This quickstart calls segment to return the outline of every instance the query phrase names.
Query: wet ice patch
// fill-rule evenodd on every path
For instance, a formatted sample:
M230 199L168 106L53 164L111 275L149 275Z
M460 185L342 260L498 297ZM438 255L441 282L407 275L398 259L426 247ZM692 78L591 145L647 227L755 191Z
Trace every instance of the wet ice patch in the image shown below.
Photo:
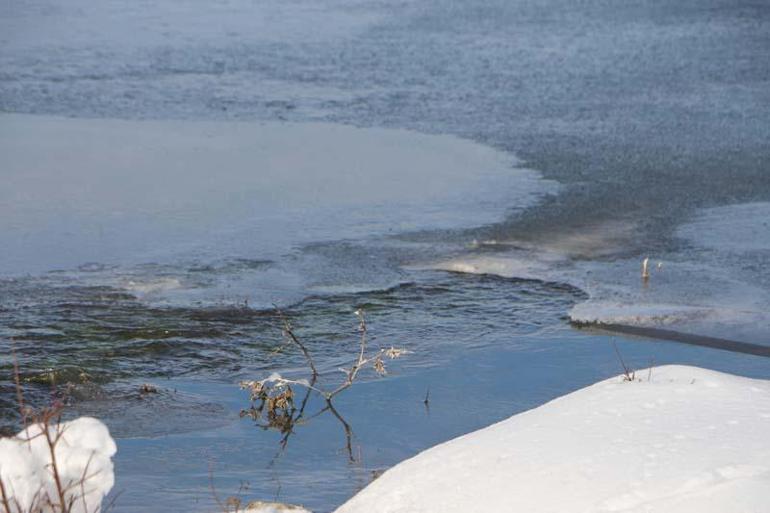
M572 308L569 313L570 318L573 322L585 324L624 324L636 326L659 327L670 326L707 318L714 314L713 309L690 306L655 304L646 305L614 303L609 301L595 301L590 300L579 304Z
M767 343L770 332L770 317L768 307L770 303L770 292L759 279L753 280L738 267L721 259L715 259L703 253L687 250L678 254L665 256L663 268L651 268L649 279L641 279L639 259L624 259L613 262L594 262L578 265L569 273L573 280L582 283L581 288L589 294L590 299L574 306L569 313L570 319L575 323L603 325L616 324L667 329L754 343Z
M152 280L144 281L126 280L123 285L123 288L137 294L140 298L150 295L164 292L176 289L181 288L182 284L178 278L159 278Z
M494 274L507 277L537 279L567 283L586 292L589 299L572 307L568 313L571 320L577 324L618 325L661 328L761 344L770 343L770 278L766 271L770 266L770 203L753 203L707 209L696 214L691 221L678 229L675 234L687 243L676 252L610 258L633 236L634 224L610 222L537 242L506 241L472 247L464 254L428 264L430 268L476 274ZM648 277L644 279L642 265L644 257L649 257Z
M509 278L542 279L549 274L549 268L546 262L537 259L530 254L509 254L505 256L484 256L478 255L452 258L423 266L413 266L417 269L430 269L461 273L482 275L487 274Z
M150 262L179 268L161 275L127 277L120 285L142 297L185 296L181 289L197 289L203 279L218 297L259 299L261 304L300 299L305 287L351 286L338 278L347 275L335 258L314 258L299 249L321 243L369 240L412 231L469 228L501 220L513 210L526 208L556 189L556 184L523 167L512 156L474 142L451 136L421 134L404 130L366 129L330 124L88 120L7 114L0 116L0 152L3 156L0 195L0 244L4 249L0 276L82 268L80 274L121 276L128 267ZM273 266L238 270L238 280L229 280L214 267L222 258L275 262ZM343 267L368 270L352 285L365 286L382 274L382 266L372 265L371 251ZM202 263L196 278L189 276L190 260ZM243 275L260 276L245 287L237 285ZM193 290L191 300L206 300Z

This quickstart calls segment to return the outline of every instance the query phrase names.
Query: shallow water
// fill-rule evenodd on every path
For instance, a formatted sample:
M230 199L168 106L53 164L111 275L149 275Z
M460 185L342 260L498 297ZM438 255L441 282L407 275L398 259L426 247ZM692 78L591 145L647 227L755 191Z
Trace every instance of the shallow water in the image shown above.
M216 487L227 496L249 481L248 498L279 498L328 512L383 469L429 446L511 415L620 371L607 336L568 328L569 319L668 328L770 344L767 219L770 194L769 8L760 3L706 1L613 3L552 0L259 2L103 1L0 0L0 179L0 349L2 425L12 423L11 365L15 349L31 398L48 401L52 382L69 390L69 413L102 416L119 439L117 511L142 511L161 506L171 511L212 510L208 464L213 459ZM339 398L339 408L354 430L355 463L350 463L339 421L327 412L296 431L286 452L274 461L279 434L257 428L236 415L248 402L235 383L279 371L295 377L305 372L302 357L285 345L273 302L282 308L331 380L356 349L355 308L366 310L375 347L403 346L412 351L383 380L369 377ZM668 343L618 338L621 351L636 367L670 362L695 364L758 377L769 377L766 359ZM654 264L649 282L640 280L640 261L648 255ZM139 393L144 381L158 386L158 394ZM431 388L430 412L421 402Z
M22 279L6 282L4 299L3 330L12 341L25 379L44 391L53 383L81 382L84 394L96 394L96 398L135 397L126 391L119 381L141 376L149 378L192 376L232 384L239 378L252 379L270 370L304 366L304 358L282 338L283 319L273 310L257 310L241 305L179 307L147 304L124 292L106 287L86 287L75 284L57 287ZM499 345L500 334L530 334L548 330L560 324L564 311L582 295L581 291L553 283L423 272L419 282L408 282L385 290L310 297L282 311L317 359L321 370L330 371L352 359L358 343L355 309L363 309L369 318L373 347L403 347L411 351L408 366L417 368L442 364L447 354L466 349ZM121 429L132 434L130 425Z
M122 490L118 511L143 511L149 502L162 511L216 511L211 482L220 498L239 495L243 500L270 499L302 504L318 512L329 512L390 466L429 447L503 419L609 376L617 375L621 368L610 340L614 339L627 365L640 369L654 360L654 364L681 363L704 366L748 376L767 377L768 368L765 359L667 343L580 333L564 328L542 336L522 335L505 337L508 343L489 347L447 350L440 364L426 368L408 368L411 355L393 365L388 378L362 382L341 395L335 405L352 430L351 454L347 450L344 426L328 412L296 427L284 451L279 446L281 435L276 431L265 431L246 419L237 419L238 410L249 405L245 393L229 385L216 386L175 379L158 385L216 400L224 406L231 420L225 425L157 438L131 438L119 440L116 491ZM640 379L655 379L655 373L639 372ZM313 413L322 405L311 403ZM500 333L487 335L494 338L505 336ZM428 408L423 403L429 390Z

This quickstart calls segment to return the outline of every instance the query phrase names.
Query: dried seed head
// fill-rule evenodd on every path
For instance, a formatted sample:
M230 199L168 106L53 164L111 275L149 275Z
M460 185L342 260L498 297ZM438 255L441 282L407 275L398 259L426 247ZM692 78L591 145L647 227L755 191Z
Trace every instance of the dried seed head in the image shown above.
M240 388L249 391L250 395L250 400L254 401L258 399L263 395L264 385L262 381L241 381L240 384Z
M399 357L408 352L408 351L402 348L399 348L391 347L383 353L391 359L399 358Z
M378 375L383 376L387 374L387 372L383 361L381 356L378 355L373 364L373 367L375 371Z
M139 390L140 394L145 394L158 393L158 392L157 388L153 385L148 383L145 383L140 386Z

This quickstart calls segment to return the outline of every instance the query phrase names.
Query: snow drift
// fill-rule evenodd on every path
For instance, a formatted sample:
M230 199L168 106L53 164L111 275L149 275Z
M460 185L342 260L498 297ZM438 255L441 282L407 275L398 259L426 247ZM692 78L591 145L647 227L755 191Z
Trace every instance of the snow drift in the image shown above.
M489 427L439 445L395 466L336 511L340 513L431 512L452 513L525 511L529 513L546 512L767 512L770 499L770 382L739 377L693 367L665 366L639 373L633 383L617 377L596 384Z
M48 427L51 439L60 434L54 453L66 502L72 504L71 513L93 513L99 511L103 497L107 494L114 484L113 464L111 458L116 452L116 446L106 426L96 418L84 417ZM0 439L0 475L8 501L14 511L41 513L60 511L59 507L53 508L49 503L59 504L57 488L51 468L51 452L45 436L45 427L39 423L19 432L15 437Z
M300 506L274 502L255 501L255 502L250 503L243 509L238 509L233 513L311 513L310 511Z

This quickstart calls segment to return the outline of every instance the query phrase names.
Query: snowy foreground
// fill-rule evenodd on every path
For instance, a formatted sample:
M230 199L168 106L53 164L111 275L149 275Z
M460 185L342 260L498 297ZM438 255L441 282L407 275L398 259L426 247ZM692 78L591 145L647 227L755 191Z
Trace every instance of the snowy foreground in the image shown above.
M419 512L453 513L494 512L567 512L766 513L770 511L770 381L749 379L688 366L668 366L653 368L649 381L647 370L637 374L634 383L620 377L606 380L481 430L441 444L395 466L338 509L336 513Z
M33 425L13 437L0 439L0 476L11 511L42 513L62 511L57 505L61 503L51 467L52 455L47 439L56 440L54 452L62 491L72 513L93 513L99 511L102 500L114 484L113 464L110 458L116 453L116 446L106 426L97 419L83 417L76 420L48 427L48 438L42 425ZM6 509L0 504L0 511Z
M232 513L311 513L310 511L300 506L281 503L256 501L256 502L251 503L242 509L238 509Z
M420 512L452 513L495 512L571 512L766 513L770 510L770 381L754 380L687 366L666 366L638 373L632 383L618 376L578 391L484 429L444 443L395 466L338 509L337 513ZM61 478L65 484L77 483L84 475L90 476L84 488L66 486L75 501L74 513L94 512L114 483L112 457L117 449L105 426L96 419L82 418L60 425L62 436L55 449ZM49 472L50 452L39 427L33 425L28 431L0 441L0 474L8 495L26 511L41 503L39 492L55 497L56 491ZM256 502L244 509L250 513L307 513L302 507Z

